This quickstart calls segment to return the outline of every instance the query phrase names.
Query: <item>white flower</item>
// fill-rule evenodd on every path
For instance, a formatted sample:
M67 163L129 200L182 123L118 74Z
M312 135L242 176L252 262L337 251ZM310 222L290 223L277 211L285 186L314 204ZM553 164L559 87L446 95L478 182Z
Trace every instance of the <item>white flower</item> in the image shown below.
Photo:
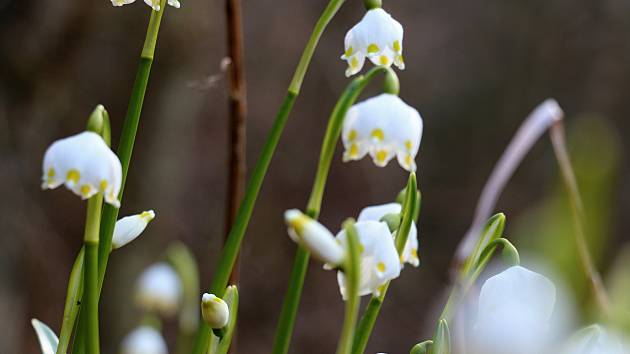
M362 68L366 57L370 59L374 65L383 66L390 66L394 63L400 70L404 69L404 62L402 53L403 35L403 28L401 24L394 19L387 12L380 8L375 8L367 12L361 21L348 31L345 37L344 45L345 51L341 58L349 63L346 72L346 76L350 76L359 72Z
M126 336L123 340L121 346L121 354L167 354L168 352L167 346L163 337L157 330L152 327L146 326L140 326Z
M400 273L401 266L395 245L387 224L383 222L371 221L360 221L354 224L360 245L360 271L359 290L358 295L362 296L370 294L379 295L382 287L389 281L398 277ZM346 289L346 281L344 273L340 271L338 273L338 281L341 294L345 300L347 296ZM346 232L343 230L338 233L336 237L342 245L346 246Z
M42 189L53 189L63 184L85 200L100 192L103 193L106 202L116 207L120 205L117 198L121 187L122 175L122 167L119 159L98 134L86 131L73 136L55 141L47 150L44 157L43 166Z
M31 323L36 333L40 346L42 354L54 354L56 353L59 341L58 337L52 329L44 323L36 319L32 319Z
M229 309L227 303L223 300L213 294L204 293L202 297L201 308L203 318L206 323L210 328L219 329L224 327L228 324L229 318Z
M122 218L116 222L112 240L112 249L117 249L129 243L139 236L145 229L149 222L155 218L155 214L153 210L145 211L140 214L133 215Z
M339 265L343 262L345 255L345 250L335 239L331 232L325 227L315 220L296 209L285 211L285 222L289 228L288 231L289 235L293 241L299 244L311 253L315 257L326 264Z
M359 160L369 153L376 165L383 168L395 155L402 167L409 171L416 171L415 158L419 148L423 130L423 121L417 110L403 102L398 96L391 94L382 94L352 106L349 110L344 120L342 138L345 150L343 157L344 161Z
M166 263L157 263L146 269L141 275L138 281L136 292L136 299L139 305L146 310L159 312L166 316L170 316L176 313L180 300L182 289L181 281L177 273L171 266Z
M472 334L472 353L495 354L503 354L507 352L511 354L533 354L538 353L548 345L550 326L550 319L555 305L556 291L554 284L544 276L520 266L513 266L487 280L482 287L479 298L478 316Z
M371 206L364 208L359 215L357 221L366 221L370 220L375 221L380 221L386 214L400 214L402 210L402 206L397 203L390 203L386 204ZM415 224L412 220L411 228L402 254L400 258L401 263L408 263L415 267L419 266L417 229Z
M596 324L585 328L577 332L571 339L562 352L564 354L627 354L630 349L627 342L624 342L622 337L616 333L610 331L600 325Z
M161 7L160 4L160 0L144 0L145 3L154 9L152 10L159 11ZM136 0L111 0L113 6L121 6L133 3ZM176 8L180 8L181 6L180 2L177 0L169 0L167 1L168 5L172 6Z

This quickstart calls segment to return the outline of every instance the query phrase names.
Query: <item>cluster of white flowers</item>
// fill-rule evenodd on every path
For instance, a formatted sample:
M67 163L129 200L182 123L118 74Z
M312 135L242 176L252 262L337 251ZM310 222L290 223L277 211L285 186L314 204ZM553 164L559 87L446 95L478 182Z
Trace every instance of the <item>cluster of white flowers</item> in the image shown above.
M395 235L389 229L387 223L381 221L382 216L393 213L398 215L401 211L401 204L392 203L365 208L360 214L358 220L354 225L360 245L360 277L359 292L360 296L371 294L378 296L386 283L398 277L404 262L417 266L419 262L417 251L418 246L417 231L414 223L408 237L403 254L399 257L394 242ZM285 218L291 238L310 252L318 259L325 263L324 268L329 269L336 269L342 266L347 252L347 240L346 231L342 230L335 236L322 224L298 210L294 209L285 212ZM346 300L346 281L343 271L338 271L338 279L340 292Z

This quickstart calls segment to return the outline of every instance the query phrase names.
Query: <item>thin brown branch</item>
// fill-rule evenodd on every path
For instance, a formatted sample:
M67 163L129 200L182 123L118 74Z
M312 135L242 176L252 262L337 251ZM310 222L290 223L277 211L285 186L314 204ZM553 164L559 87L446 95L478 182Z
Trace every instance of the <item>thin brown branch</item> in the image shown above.
M588 279L598 305L604 314L608 316L610 309L610 302L599 273L595 266L591 256L585 234L585 229L583 224L585 219L584 206L579 191L577 182L566 146L565 131L563 121L557 121L552 126L550 130L550 137L568 195L571 206L572 216L574 227L575 238L579 256L583 269Z

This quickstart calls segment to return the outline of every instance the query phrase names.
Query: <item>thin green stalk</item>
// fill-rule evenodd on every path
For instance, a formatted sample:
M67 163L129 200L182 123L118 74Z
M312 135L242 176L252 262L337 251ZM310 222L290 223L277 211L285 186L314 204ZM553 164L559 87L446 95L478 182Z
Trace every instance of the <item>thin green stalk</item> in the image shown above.
M226 239L215 274L210 287L210 292L218 295L222 295L226 287L252 213L254 205L273 155L289 115L300 90L305 75L318 42L326 27L345 0L331 0L318 20L305 48L292 80L258 160L251 177L246 187L245 194L239 208L233 225ZM208 346L210 335L210 328L201 320L197 333L193 350L193 354L204 354Z
M368 83L380 72L391 72L389 68L375 67L364 76L357 77L350 83L337 102L329 119L321 149L319 161L311 193L306 208L306 214L316 220L319 215L328 174L338 140L340 136L344 118L348 110L352 106ZM284 354L288 352L308 266L309 258L309 253L300 246L296 252L295 258L277 328L272 353L276 354Z
M360 258L359 251L360 245L357 233L352 221L346 223L345 227L347 238L348 250L347 255L347 259L344 266L344 271L346 279L347 298L345 308L345 312L344 321L341 334L336 353L339 354L351 354L353 343L360 302L360 298L358 295L360 276Z
M85 248L85 257L84 278L85 294L84 298L86 318L86 349L89 354L97 354L100 352L99 341L98 299L98 255L99 233L103 196L100 193L88 200L84 242Z
M402 255L406 244L413 220L419 216L420 208L420 194L417 189L417 183L415 173L412 172L409 177L404 198L401 224L397 232L396 247L399 255ZM363 354L366 348L388 289L390 282L386 282L379 296L373 296L367 306L359 322L353 344L352 349L352 354Z
M59 343L55 354L66 354L79 309L79 301L83 292L83 267L85 255L85 248L82 247L75 261L70 274L62 324L59 339Z

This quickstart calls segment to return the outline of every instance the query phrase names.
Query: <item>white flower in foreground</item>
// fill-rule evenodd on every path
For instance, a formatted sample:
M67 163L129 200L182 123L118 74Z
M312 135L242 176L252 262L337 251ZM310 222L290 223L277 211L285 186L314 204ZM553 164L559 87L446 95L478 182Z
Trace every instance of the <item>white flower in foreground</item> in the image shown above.
M370 294L379 295L382 287L387 282L398 277L400 273L401 266L395 245L387 224L383 222L371 221L360 221L354 224L360 245L360 271L359 290L358 295L362 296ZM346 281L344 273L340 271L338 273L338 280L341 293L345 301L347 296L346 289ZM341 230L336 237L344 247L347 243L345 230Z
M160 5L160 0L144 0L145 3L151 7L155 11L160 11L161 6ZM133 3L136 0L111 0L113 6L121 6ZM180 8L181 6L180 2L177 0L169 0L167 1L168 5L172 6L176 8Z
M119 207L118 194L121 188L122 170L120 161L115 154L98 134L86 131L54 142L47 150L44 157L43 166L42 189L53 189L63 184L85 200L100 192L103 193L105 201L115 207Z
M115 225L112 241L112 249L117 249L129 243L139 236L145 229L149 222L155 218L155 214L153 210L145 211L140 214L124 217L117 221Z
M166 316L170 316L176 313L180 302L182 287L180 278L174 269L166 263L157 263L146 269L141 275L138 281L136 292L136 299L139 305L146 310L159 312Z
M380 8L375 8L367 12L361 21L348 31L345 37L344 46L345 51L341 58L347 61L348 65L346 72L346 76L350 76L359 72L362 68L366 57L371 60L374 65L390 67L394 63L400 70L404 69L404 62L402 53L403 35L403 28L401 24L394 19L387 12Z
M292 240L299 244L311 253L316 258L325 263L333 265L339 265L343 262L345 255L345 249L335 239L331 232L325 227L315 220L296 209L285 211L285 222L289 228L288 233Z
M390 203L386 204L371 206L364 208L359 215L357 221L366 221L370 220L375 221L380 221L386 214L400 214L402 210L402 206L397 203ZM400 258L401 263L408 263L415 267L419 266L417 229L415 224L412 220L411 228L401 257Z
M548 345L550 328L550 319L555 305L556 291L554 284L544 276L520 266L513 266L487 280L482 287L479 298L478 316L472 334L472 353L479 354L534 354L539 353Z
M55 354L58 346L59 340L57 336L53 330L48 326L44 323L36 319L32 319L31 323L36 333L40 346L42 354Z
M229 320L229 309L227 303L223 300L213 294L204 293L202 297L201 306L202 316L207 325L211 328L218 329L222 328L226 326Z
M623 338L616 333L610 331L600 325L592 325L577 332L571 339L562 352L564 354L627 354L630 350L627 342L624 342Z
M168 352L167 346L165 341L161 334L155 328L147 326L140 326L126 336L123 340L121 346L121 354L167 354Z
M400 165L408 171L416 171L415 158L419 148L423 130L423 121L417 110L403 102L398 96L391 94L382 94L356 104L349 109L343 124L342 138L345 150L343 157L344 161L359 160L369 153L376 165L383 168L392 158L396 156Z

